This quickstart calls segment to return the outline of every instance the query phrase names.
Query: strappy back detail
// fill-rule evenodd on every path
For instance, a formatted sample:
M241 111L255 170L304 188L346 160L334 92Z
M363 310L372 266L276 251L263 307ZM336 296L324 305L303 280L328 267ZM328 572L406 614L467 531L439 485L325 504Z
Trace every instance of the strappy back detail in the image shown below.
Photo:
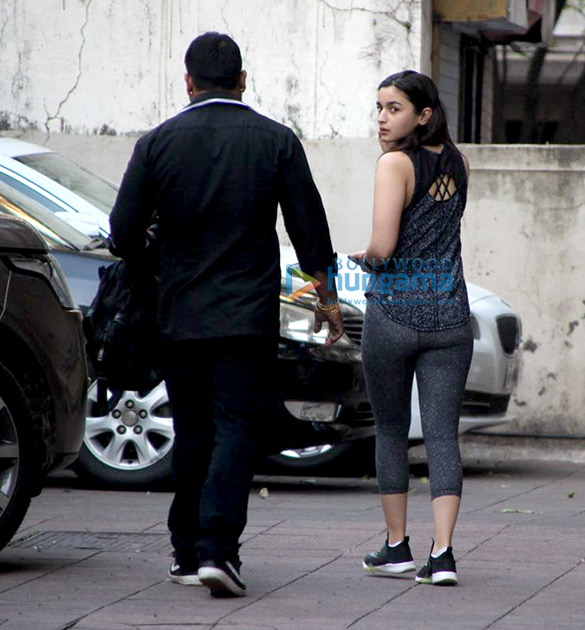
M439 202L448 200L453 197L457 190L454 178L450 174L444 173L440 173L428 189L428 193L434 200Z
M412 161L415 177L415 185L412 198L402 214L407 215L424 197L430 197L433 201L440 202L448 201L459 193L465 206L467 194L467 175L462 156L455 147L445 146L440 153L426 149L413 150L404 152Z

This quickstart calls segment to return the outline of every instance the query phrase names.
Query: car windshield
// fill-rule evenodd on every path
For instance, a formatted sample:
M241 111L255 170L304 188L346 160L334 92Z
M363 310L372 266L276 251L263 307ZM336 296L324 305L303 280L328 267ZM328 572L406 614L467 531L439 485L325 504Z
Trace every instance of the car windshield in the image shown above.
M37 230L42 236L50 248L82 250L87 249L91 242L90 238L69 225L45 207L0 179L0 213L6 215L17 217L25 221Z
M56 153L49 152L19 156L14 159L37 171L75 193L92 204L107 215L109 215L114 204L118 190L115 184L85 169L74 162Z

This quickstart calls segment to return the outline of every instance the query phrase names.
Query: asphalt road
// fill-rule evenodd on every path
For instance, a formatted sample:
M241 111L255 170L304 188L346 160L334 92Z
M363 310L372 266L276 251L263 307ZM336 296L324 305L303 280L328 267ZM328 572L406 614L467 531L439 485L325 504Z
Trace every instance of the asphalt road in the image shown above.
M168 582L166 575L171 553L165 523L171 495L166 492L128 492L87 489L70 472L52 480L36 500L12 544L0 553L0 630L174 630L224 628L232 630L395 630L461 629L470 630L582 630L585 626L585 542L585 464L565 462L485 462L475 459L473 467L466 467L463 505L454 546L461 583L455 588L415 585L413 579L378 578L363 574L361 557L383 543L383 524L374 480L258 477L251 493L249 519L241 552L248 597L231 600L213 600L204 587L184 587ZM431 530L428 479L413 476L409 511L411 544L417 565L424 563L430 547Z

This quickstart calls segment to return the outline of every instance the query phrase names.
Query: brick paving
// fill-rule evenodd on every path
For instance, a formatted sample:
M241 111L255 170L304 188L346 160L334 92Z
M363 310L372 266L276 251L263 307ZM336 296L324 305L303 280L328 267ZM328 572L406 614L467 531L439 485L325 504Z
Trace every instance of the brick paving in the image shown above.
M87 489L69 472L54 478L32 505L28 515L12 544L0 553L0 630L205 630L213 628L235 630L536 630L567 629L582 630L585 626L585 544L585 467L583 463L537 461L484 461L474 455L473 467L466 467L463 505L454 546L460 581L456 588L415 585L413 578L391 579L365 575L361 568L362 555L379 547L383 540L383 523L374 479L257 477L250 499L249 524L244 535L242 576L248 585L248 597L229 600L213 600L204 587L185 587L170 583L166 577L170 552L165 523L171 496L168 492L136 492ZM425 561L430 545L431 529L428 479L412 478L409 511L411 546L418 566Z

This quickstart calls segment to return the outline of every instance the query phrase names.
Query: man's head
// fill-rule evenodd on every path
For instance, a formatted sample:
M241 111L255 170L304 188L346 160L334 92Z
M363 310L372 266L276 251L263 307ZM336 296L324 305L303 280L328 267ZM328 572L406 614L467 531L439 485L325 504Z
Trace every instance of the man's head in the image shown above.
M207 32L194 39L187 50L185 57L185 63L187 71L186 80L189 93L191 97L195 91L199 92L218 89L243 92L245 85L245 74L242 70L242 60L239 48L235 41L226 35L215 32Z

